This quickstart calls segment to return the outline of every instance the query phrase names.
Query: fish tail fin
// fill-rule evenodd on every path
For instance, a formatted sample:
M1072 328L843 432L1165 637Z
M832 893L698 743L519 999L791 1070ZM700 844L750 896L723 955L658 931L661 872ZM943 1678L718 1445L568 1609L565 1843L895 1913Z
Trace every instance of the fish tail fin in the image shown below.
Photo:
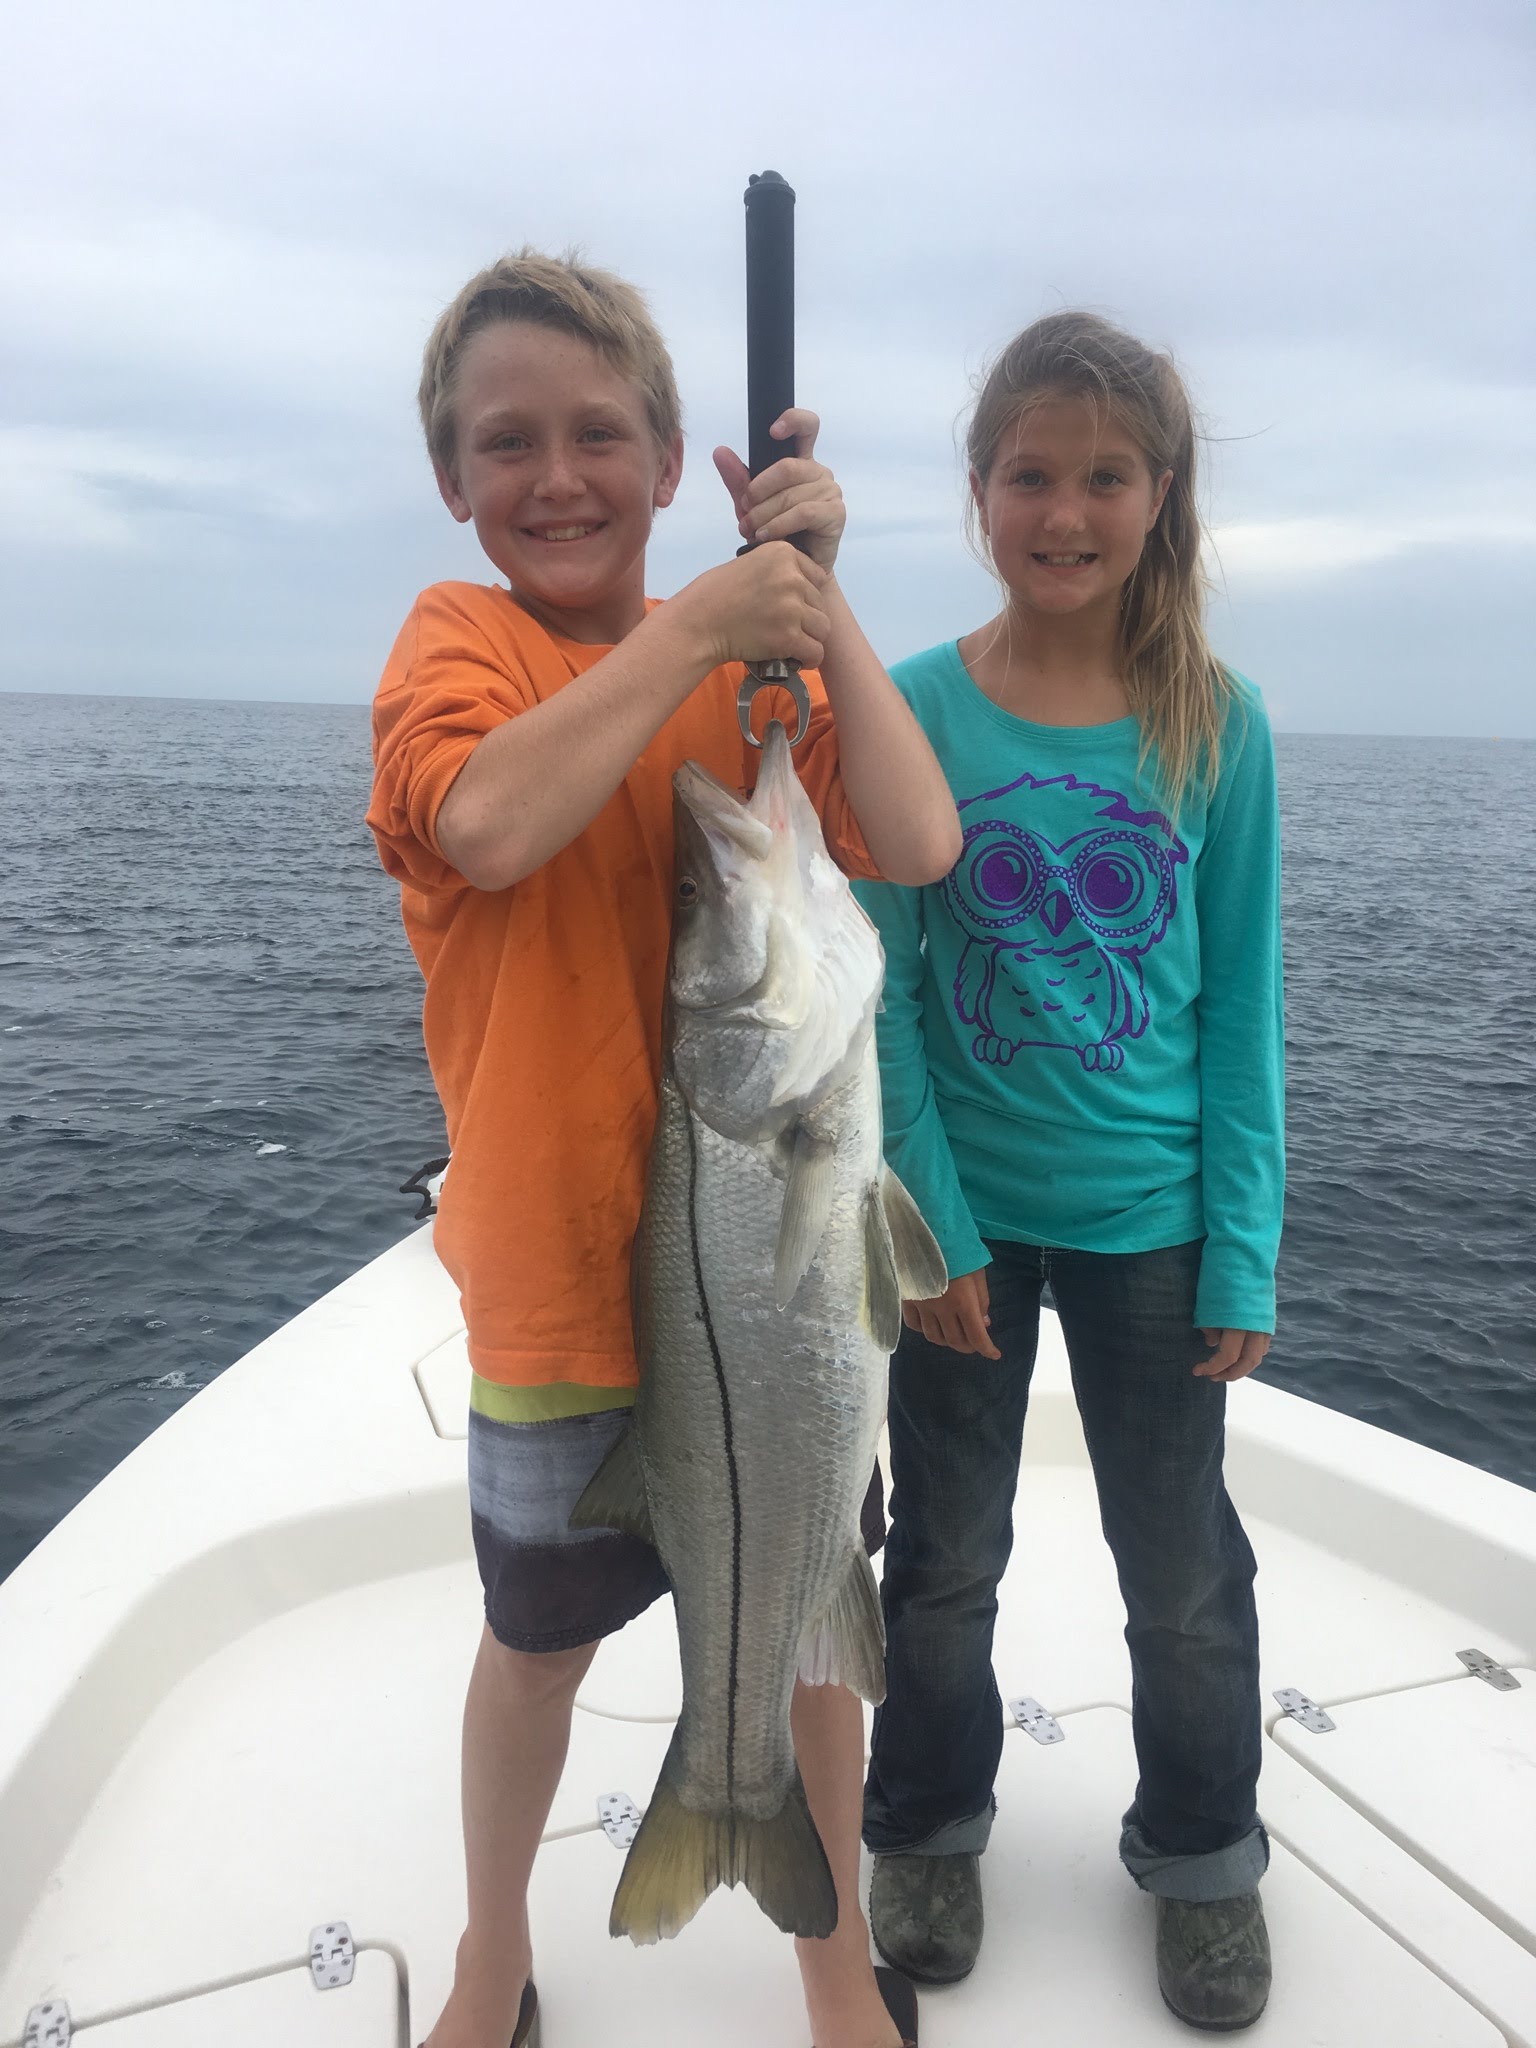
M644 1945L678 1934L717 1886L745 1884L769 1918L783 1931L807 1938L824 1938L834 1932L838 1917L836 1889L821 1841L797 1770L779 1813L759 1820L735 1811L704 1813L687 1810L676 1792L672 1770L680 1742L675 1732L650 1804L629 1851L610 1913L610 1933Z

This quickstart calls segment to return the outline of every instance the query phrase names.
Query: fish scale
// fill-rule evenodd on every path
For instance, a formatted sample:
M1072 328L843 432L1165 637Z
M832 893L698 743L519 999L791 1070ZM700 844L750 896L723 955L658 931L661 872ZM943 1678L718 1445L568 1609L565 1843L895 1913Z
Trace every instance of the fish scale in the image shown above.
M858 1511L874 1462L885 1397L885 1357L844 1302L829 1298L838 1283L827 1276L863 1270L859 1191L878 1172L878 1129L838 1162L838 1191L822 1250L787 1314L774 1306L771 1275L785 1188L761 1155L693 1121L697 1169L694 1203L708 1320L701 1317L688 1200L649 1202L639 1252L649 1303L640 1334L645 1356L667 1359L667 1372L647 1375L636 1403L636 1427L660 1446L687 1445L676 1460L661 1447L646 1471L652 1520L661 1555L687 1560L678 1615L686 1702L681 1721L686 1804L706 1806L726 1794L731 1636L714 1619L736 1606L748 1625L737 1631L734 1802L749 1814L776 1812L795 1774L787 1711L802 1640L852 1565L860 1539ZM687 1188L690 1113L674 1080L663 1082L654 1185ZM741 1508L740 1600L735 1597L733 1512L719 1379L707 1335L713 1326L732 1420ZM852 1109L875 1088L873 1047L858 1082L843 1091Z

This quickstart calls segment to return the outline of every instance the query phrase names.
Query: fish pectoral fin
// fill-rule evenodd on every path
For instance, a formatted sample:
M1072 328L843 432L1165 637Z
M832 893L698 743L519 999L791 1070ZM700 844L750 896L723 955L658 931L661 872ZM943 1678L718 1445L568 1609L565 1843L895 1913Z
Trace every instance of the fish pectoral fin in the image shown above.
M885 1634L878 1590L867 1551L860 1545L828 1611L809 1630L802 1647L797 1676L805 1683L845 1685L875 1706L885 1698Z
M895 1349L902 1326L902 1295L897 1273L894 1246L879 1188L872 1184L867 1191L864 1206L864 1277L863 1320L873 1342L887 1354Z
M775 1302L780 1311L788 1308L819 1246L831 1212L835 1189L835 1148L829 1141L815 1137L803 1123L796 1127L788 1168L775 1263Z
M654 1546L655 1540L633 1421L616 1440L580 1496L568 1521L572 1529L608 1528L627 1532Z
M720 1812L697 1811L683 1805L674 1782L680 1771L681 1735L675 1730L649 1806L627 1856L611 1908L610 1933L644 1945L676 1935L717 1887L745 1883L765 1913L783 1932L823 1940L835 1930L839 1916L835 1883L797 1770L777 1814L759 1818L730 1808Z
M886 1221L890 1230L900 1292L903 1300L936 1298L944 1293L950 1281L942 1251L909 1191L888 1165L882 1172L881 1197Z

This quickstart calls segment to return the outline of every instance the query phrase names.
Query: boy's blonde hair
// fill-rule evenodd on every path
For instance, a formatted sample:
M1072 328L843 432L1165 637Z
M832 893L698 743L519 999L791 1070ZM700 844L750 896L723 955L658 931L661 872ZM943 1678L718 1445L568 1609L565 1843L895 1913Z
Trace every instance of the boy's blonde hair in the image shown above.
M1202 527L1196 497L1196 424L1188 394L1174 362L1096 314L1067 311L1041 318L1014 338L994 361L982 384L966 438L970 468L984 486L1008 431L1033 403L1054 396L1080 396L1119 420L1144 450L1154 477L1172 471L1168 492L1122 599L1119 646L1122 679L1142 732L1143 761L1155 747L1165 799L1174 815L1194 778L1212 787L1219 771L1220 736L1234 685L1212 653L1205 632L1206 581L1200 560ZM980 543L971 502L972 538Z
M660 450L668 451L681 430L681 410L671 358L640 291L612 273L581 262L575 251L557 259L525 246L515 255L504 256L470 279L438 319L426 344L418 399L429 454L437 468L452 475L456 458L455 385L465 346L476 331L501 322L525 322L572 334L586 341L609 365L638 384L644 396L649 426Z

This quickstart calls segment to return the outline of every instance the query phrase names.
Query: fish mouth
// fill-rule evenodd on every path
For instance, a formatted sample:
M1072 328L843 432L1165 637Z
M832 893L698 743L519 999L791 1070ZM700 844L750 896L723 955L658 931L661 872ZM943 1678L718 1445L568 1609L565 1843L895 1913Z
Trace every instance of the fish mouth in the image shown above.
M688 760L674 775L674 791L677 799L713 846L719 844L757 859L765 857L772 846L773 832L765 821L753 815L747 805L699 763Z

